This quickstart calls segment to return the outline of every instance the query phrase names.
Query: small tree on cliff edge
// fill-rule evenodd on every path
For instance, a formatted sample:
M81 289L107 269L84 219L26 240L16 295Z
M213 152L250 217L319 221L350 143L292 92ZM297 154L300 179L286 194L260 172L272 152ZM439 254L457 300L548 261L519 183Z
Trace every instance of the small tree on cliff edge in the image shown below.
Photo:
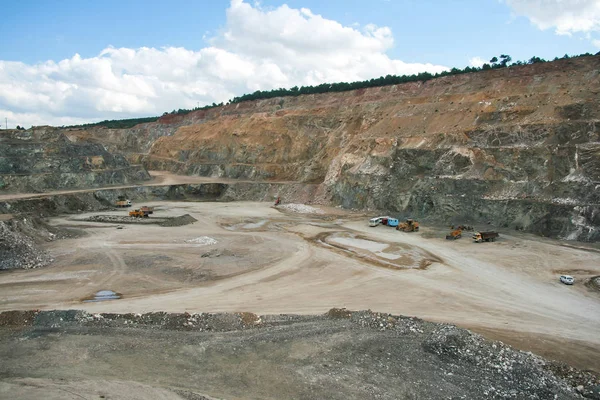
M504 54L500 55L500 59L497 58L499 57L493 57L490 61L492 68L503 68L508 66L508 63L512 61L512 57L508 55Z
M502 54L500 57L501 61L500 62L500 66L503 67L507 67L508 63L512 61L512 57L508 55Z

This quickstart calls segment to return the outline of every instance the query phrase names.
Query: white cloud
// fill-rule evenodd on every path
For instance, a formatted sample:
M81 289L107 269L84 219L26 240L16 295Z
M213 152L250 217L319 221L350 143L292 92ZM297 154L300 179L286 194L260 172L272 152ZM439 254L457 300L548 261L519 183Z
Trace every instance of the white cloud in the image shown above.
M478 68L483 66L483 64L487 63L481 57L477 56L469 59L469 63L471 67L476 67Z
M594 40L592 40L592 44L596 47L600 49L600 40L596 39Z
M390 58L386 53L395 44L391 29L370 24L361 28L344 26L337 22L312 13L309 9L293 9L286 5L270 10L264 10L257 4L252 5L241 0L231 0L224 29L210 41L211 46L196 51L171 47L158 49L144 47L136 49L107 47L97 57L83 58L77 54L68 59L31 65L19 62L0 61L0 110L15 123L27 126L47 123L62 125L94 120L154 115L177 108L192 108L199 104L218 103L244 93L275 88L317 84L327 82L363 80L388 74L409 74L427 71L435 73L443 71L447 67L437 65L408 63Z
M515 14L526 17L536 26L542 30L554 28L556 33L561 35L577 33L585 33L595 31L600 31L600 0L505 0L507 4L511 7Z
M50 125L58 126L83 124L88 122L91 120L65 116L64 117L52 115L45 112L41 112L37 111L33 112L23 112L17 113L10 110L0 108L1 124L1 129L5 129L5 117L7 120L7 125L9 129L13 129L17 126L22 126L28 128L31 126Z

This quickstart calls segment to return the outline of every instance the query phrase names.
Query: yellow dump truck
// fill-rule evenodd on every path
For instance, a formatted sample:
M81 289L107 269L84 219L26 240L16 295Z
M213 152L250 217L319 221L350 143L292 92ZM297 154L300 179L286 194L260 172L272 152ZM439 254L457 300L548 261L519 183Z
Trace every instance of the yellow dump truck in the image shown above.
M118 200L116 203L116 207L121 207L123 208L127 207L131 207L132 206L132 202L129 200Z
M117 208L118 207L123 207L121 208L127 207L131 207L133 203L124 196L118 196L118 198L115 204Z
M149 214L153 214L154 208L155 207L143 206L139 208L141 211L146 213Z
M492 231L488 231L490 232L475 232L472 237L475 243L481 243L485 241L488 242L494 242L499 236L498 232Z

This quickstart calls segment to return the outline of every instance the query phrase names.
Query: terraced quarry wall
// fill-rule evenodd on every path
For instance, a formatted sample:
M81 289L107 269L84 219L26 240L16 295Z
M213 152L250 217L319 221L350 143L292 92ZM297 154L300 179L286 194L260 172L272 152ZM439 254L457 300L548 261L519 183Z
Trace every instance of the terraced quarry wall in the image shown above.
M50 190L96 187L129 183L150 179L149 175L142 166L133 166L121 155L112 155L100 143L72 142L59 129L47 127L37 127L26 131L10 130L0 131L0 193L31 192L42 192Z
M181 116L171 116L127 130L69 131L70 137L103 139L109 131L109 145L123 149L130 161L141 162L149 169L167 170L185 174L261 180L290 181L321 184L318 200L353 208L382 210L403 217L409 216L449 223L464 221L486 222L556 237L589 241L600 241L600 57L594 56L452 76L421 83L413 83L339 93L280 98L240 103Z

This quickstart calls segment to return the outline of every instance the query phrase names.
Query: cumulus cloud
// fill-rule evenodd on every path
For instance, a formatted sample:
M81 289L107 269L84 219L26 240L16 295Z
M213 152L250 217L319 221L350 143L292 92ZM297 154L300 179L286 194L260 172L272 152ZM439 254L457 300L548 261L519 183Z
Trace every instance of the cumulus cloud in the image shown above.
M226 12L226 25L215 38L211 38L209 46L196 51L183 48L118 48L108 47L95 57L83 58L77 54L68 59L31 65L19 62L0 61L0 110L13 121L13 125L72 124L97 120L153 115L179 108L192 108L199 104L218 103L248 92L329 82L362 80L389 74L410 74L426 71L434 73L447 69L440 65L409 63L390 58L386 52L395 44L390 28L370 25L360 28L344 26L337 22L312 13L308 8L294 9L285 5L266 11L256 4L252 5L241 0L232 0Z
M469 63L471 67L476 67L478 68L483 66L483 64L487 63L481 57L477 56L469 59Z
M600 31L600 0L505 0L516 15L527 17L535 26L542 30L553 28L557 34L563 35L567 35L575 33L587 33L595 31Z

